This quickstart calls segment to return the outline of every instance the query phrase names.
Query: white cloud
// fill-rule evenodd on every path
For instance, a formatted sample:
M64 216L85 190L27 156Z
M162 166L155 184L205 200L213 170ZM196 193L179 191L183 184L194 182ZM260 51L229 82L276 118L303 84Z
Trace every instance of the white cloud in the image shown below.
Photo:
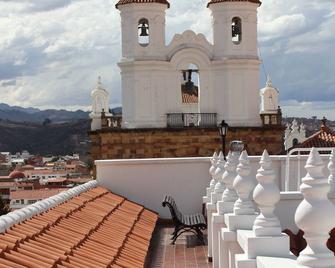
M0 101L15 105L46 107L87 107L90 103L90 93L98 75L102 75L104 86L110 90L112 106L119 105L121 96L119 68L115 65L121 57L120 22L119 12L114 8L115 1L97 0L0 0ZM335 77L333 73L335 66L335 56L333 52L335 41L332 31L335 27L335 0L280 0L266 0L259 9L259 39L265 64L281 94L282 103L293 98L297 101L295 105L283 105L288 113L302 111L305 103L311 103L313 109L321 109L313 103L335 104ZM206 7L207 0L170 0L171 7L167 12L167 40L170 41L175 33L180 33L189 28L199 33L203 32L210 41L212 39L210 11Z

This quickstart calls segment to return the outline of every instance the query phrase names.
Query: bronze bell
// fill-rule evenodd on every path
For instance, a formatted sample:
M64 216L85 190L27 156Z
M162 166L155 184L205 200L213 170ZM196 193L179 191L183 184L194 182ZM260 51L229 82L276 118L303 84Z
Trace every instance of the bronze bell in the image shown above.
M148 30L149 32L149 27L144 21L139 28L141 31L140 36L146 37L149 36Z
M192 74L193 70L189 69L191 70L188 70L188 80L185 84L185 87L186 91L191 92L194 90L194 83L192 81Z
M241 33L240 26L237 24L233 25L232 26L232 37L235 37L240 35Z

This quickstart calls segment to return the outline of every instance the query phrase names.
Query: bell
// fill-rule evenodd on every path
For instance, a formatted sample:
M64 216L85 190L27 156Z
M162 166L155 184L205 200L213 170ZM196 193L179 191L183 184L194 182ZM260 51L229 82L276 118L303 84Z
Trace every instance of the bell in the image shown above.
M185 88L187 92L192 92L194 89L194 83L191 81L187 81L185 84Z
M145 37L150 35L148 33L149 27L143 22L141 26L139 26L139 28L141 31L140 36L141 36Z
M194 90L194 84L191 79L192 79L192 70L190 70L192 69L188 70L188 81L185 83L185 87L186 91L191 92Z
M232 25L232 37L235 37L240 35L241 33L240 28L238 24L234 24L236 25Z

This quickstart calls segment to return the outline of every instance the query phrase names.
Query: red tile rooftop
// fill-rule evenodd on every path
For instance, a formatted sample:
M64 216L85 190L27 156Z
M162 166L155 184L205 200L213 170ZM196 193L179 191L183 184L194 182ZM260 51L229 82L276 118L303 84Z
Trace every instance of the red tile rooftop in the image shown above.
M152 235L155 228L158 215L138 205L110 192L106 189L98 186L69 199L45 212L14 225L4 233L0 235L0 267L18 267L45 268L49 267L70 268L121 267L128 268L144 267Z
M69 189L64 188L56 189L52 189L44 188L46 189L30 190L21 190L11 191L10 194L10 199L31 199L35 200L40 199L44 199L55 195L63 191L67 190Z
M293 148L310 148L314 147L318 148L331 147L335 147L335 133L332 131L326 126L322 126L320 131L317 132L300 144L297 145Z

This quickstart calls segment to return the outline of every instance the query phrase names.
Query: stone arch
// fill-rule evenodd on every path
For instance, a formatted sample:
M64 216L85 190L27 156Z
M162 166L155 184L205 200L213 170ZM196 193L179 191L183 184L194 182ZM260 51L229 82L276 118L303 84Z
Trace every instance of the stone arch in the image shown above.
M203 70L209 70L210 68L211 62L208 54L207 54L203 51L197 48L187 48L176 51L173 55L172 55L170 60L172 67L176 70L186 69L190 63L194 64L198 67L200 71Z

